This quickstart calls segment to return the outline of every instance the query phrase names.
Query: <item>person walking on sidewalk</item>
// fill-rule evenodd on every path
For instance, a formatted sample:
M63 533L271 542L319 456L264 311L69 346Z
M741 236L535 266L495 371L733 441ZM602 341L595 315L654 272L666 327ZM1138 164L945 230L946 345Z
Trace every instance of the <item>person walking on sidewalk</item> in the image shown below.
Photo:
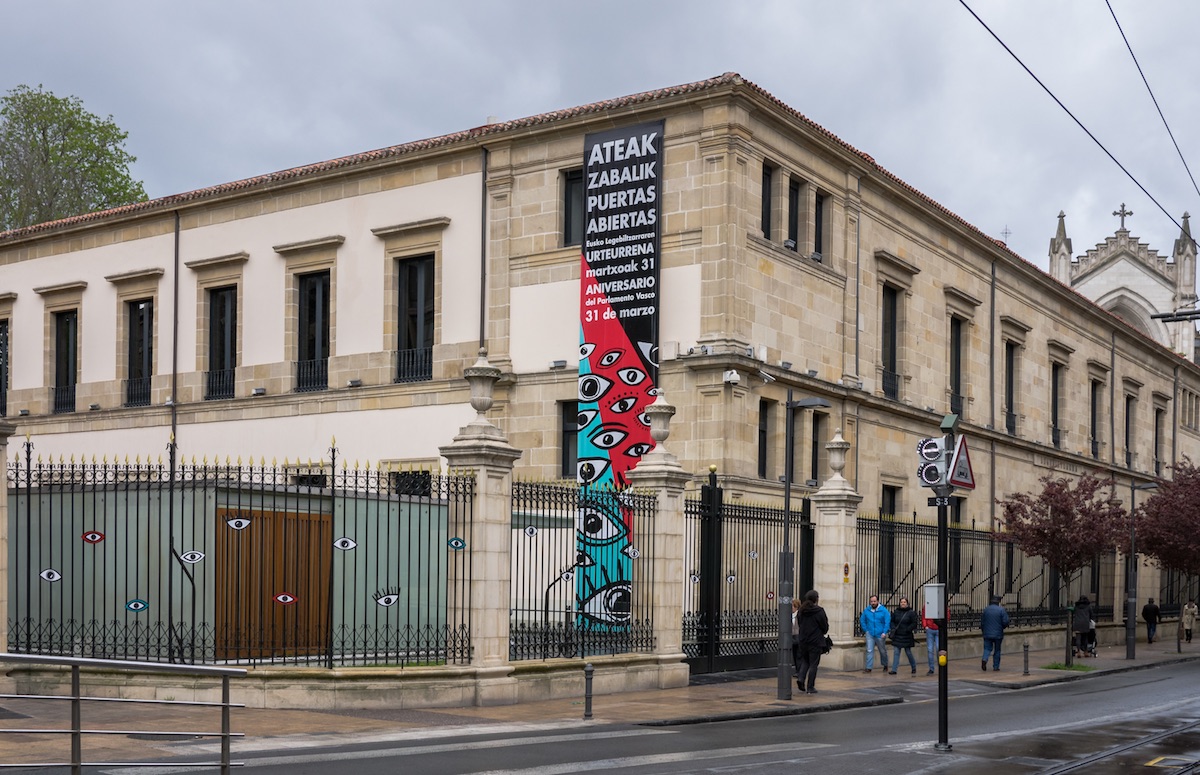
M1193 599L1189 599L1187 603L1183 608L1181 614L1181 624L1183 628L1186 642L1190 643L1192 639L1192 632L1197 614L1197 605Z
M890 629L891 621L890 614L886 607L881 606L877 594L869 597L869 603L860 616L860 625L864 633L866 644L865 673L872 672L874 661L874 651L878 647L882 668L886 671L888 667L888 663L885 638Z
M998 671L1000 666L1002 646L1004 631L1010 623L1010 617L1001 604L1001 596L993 595L990 603L982 613L981 623L983 646L981 669L986 671L989 654L994 650L993 663L993 670Z
M1160 611L1159 606L1155 604L1154 598L1150 597L1146 605L1142 608L1142 617L1146 624L1147 628L1148 643L1153 643L1155 639L1158 624L1160 616Z
M1094 656L1095 654L1090 642L1092 626L1092 612L1090 600L1087 596L1082 594L1076 602L1072 618L1072 631L1074 635L1074 657L1081 657Z
M798 612L798 668L797 685L800 691L810 694L816 694L815 681L821 656L825 649L825 637L829 628L829 624L826 612L819 604L819 594L814 590L810 590L805 595Z
M910 605L908 598L901 596L899 606L892 619L890 634L893 647L893 657L891 675L895 675L900 665L900 658L902 649L906 655L911 668L912 675L916 676L916 661L913 654L912 649L915 644L915 631L918 625L918 618L915 611Z
M925 633L927 646L928 664L928 671L927 675L934 675L936 670L937 657L940 646L940 635L937 621L928 617L928 602L922 612L922 623Z
M799 631L799 620L798 615L801 604L801 600L793 596L791 604L792 611L791 616L792 652L794 674L799 676L799 643L798 639Z

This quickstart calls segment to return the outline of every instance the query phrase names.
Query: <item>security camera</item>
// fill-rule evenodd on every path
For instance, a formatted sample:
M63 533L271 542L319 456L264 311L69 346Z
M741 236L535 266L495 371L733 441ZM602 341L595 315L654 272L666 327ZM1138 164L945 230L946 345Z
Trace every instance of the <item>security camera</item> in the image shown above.
M768 373L762 370L758 370L757 374L764 382L768 384L776 381L774 377Z
M740 383L741 379L740 375L737 370L732 369L724 372L723 377L724 384L735 386Z

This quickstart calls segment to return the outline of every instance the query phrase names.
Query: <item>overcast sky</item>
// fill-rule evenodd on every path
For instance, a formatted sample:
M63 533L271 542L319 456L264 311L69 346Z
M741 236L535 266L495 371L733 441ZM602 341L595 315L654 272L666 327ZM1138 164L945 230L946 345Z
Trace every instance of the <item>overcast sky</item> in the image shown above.
M1133 235L1168 256L1179 229L1027 74L959 0L689 0L685 2L501 2L366 0L256 2L252 0L63 2L59 0L0 0L4 29L0 51L0 90L39 83L60 96L75 95L95 114L112 116L129 134L127 149L139 158L132 172L157 197L482 125L489 116L512 119L737 71L860 150L911 185L995 238L1007 237L1013 250L1044 269L1059 210L1064 210L1077 256L1115 232L1119 222L1110 214L1123 203L1136 214L1126 222ZM1185 210L1200 215L1199 197L1104 0L965 0L969 5L1177 221ZM1199 48L1195 43L1200 7L1194 0L1109 0L1188 164L1200 176Z

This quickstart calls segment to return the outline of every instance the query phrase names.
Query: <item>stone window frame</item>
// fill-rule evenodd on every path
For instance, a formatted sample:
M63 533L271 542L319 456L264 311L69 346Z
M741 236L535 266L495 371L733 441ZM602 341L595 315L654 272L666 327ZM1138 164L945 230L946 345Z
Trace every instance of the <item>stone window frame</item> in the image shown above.
M383 258L384 306L381 351L393 354L397 351L399 331L398 263L406 259L432 255L434 266L434 319L433 346L435 354L441 341L442 329L443 299L444 233L452 221L448 216L430 218L370 229L373 234L383 241ZM435 355L433 365L434 379L438 378L438 363ZM389 381L396 377L396 364L392 363Z
M1168 429L1168 420L1170 409L1171 396L1154 389L1151 393L1152 422L1151 431L1152 460L1154 467L1153 472L1155 476L1162 476L1162 470L1165 460L1160 455L1162 445L1167 441ZM1161 429L1163 433L1159 434L1160 426L1158 421L1162 419Z
M1047 365L1049 370L1047 384L1047 404L1049 408L1047 419L1047 428L1051 441L1051 446L1066 450L1069 436L1069 429L1066 422L1067 410L1067 387L1070 369L1070 358L1076 349L1061 340L1049 339L1047 343ZM1058 407L1054 406L1053 398L1054 388L1054 366L1060 367L1061 382L1058 386ZM1054 422L1057 411L1059 442L1056 446L1053 442L1055 429Z
M1001 395L1004 400L1002 412L1014 414L1014 425L1013 436L1019 436L1025 415L1018 411L1020 400L1021 370L1027 335L1032 330L1031 326L1010 315L1000 315L999 320L1000 324L1001 344L1005 351L1004 356L1003 381ZM1011 400L1012 406L1006 405L1009 398L1007 388L1010 379L1007 361L1007 347L1010 342L1015 347L1012 368L1015 373L1011 378L1013 389ZM1007 422L1003 425L1007 431Z
M6 407L7 397L11 392L13 333L13 309L18 296L17 292L2 292L0 296L0 322L8 322L8 344L7 363L3 373L3 381L0 385L0 389L5 397L5 401L0 402L0 406ZM6 416L8 411L0 412L0 416Z
M294 364L299 358L299 311L300 303L299 276L329 271L329 345L328 358L332 359L337 353L336 337L337 323L337 266L338 250L345 241L345 237L340 235L331 235L323 237L277 245L271 247L285 261L284 356L286 361ZM295 389L297 382L296 370L290 369L287 379L287 388L289 392Z
M558 178L560 189L558 200L561 210L559 221L559 232L560 247L565 248L577 246L582 247L586 233L586 211L584 193L586 189L584 168L580 165L561 169ZM568 217L571 209L571 203L569 199L571 192L571 179L578 174L579 194L579 241L569 241L568 228L571 224Z
M43 387L52 390L55 383L54 368L57 360L55 318L58 313L75 310L77 331L82 332L84 324L83 303L84 292L89 284L85 281L70 281L47 286L36 287L32 290L43 299L43 335L46 357L43 361ZM83 376L82 343L77 340L75 358L76 385L81 384Z
M1141 401L1140 393L1145 384L1137 379L1126 375L1121 381L1121 389L1123 413L1124 441L1124 447L1126 455L1124 463L1131 470L1135 469L1138 463L1138 440L1135 425Z
M210 291L231 286L235 288L236 309L235 336L235 374L242 365L244 313L244 267L250 256L244 251L233 253L189 261L184 264L196 276L196 332L195 371L201 375L202 383L209 369L210 344ZM241 380L235 379L235 397ZM201 393L205 390L202 384Z
M130 303L147 299L152 302L153 328L151 342L151 404L154 404L153 393L154 377L158 376L159 334L159 284L165 273L164 268L149 268L107 275L103 278L116 288L115 367L116 378L123 386L129 372L128 312ZM122 403L125 396L122 386Z
M1088 359L1087 366L1089 385L1089 426L1092 409L1090 405L1091 399L1091 383L1097 383L1103 388L1109 386L1110 372L1108 364L1094 359ZM1105 428L1104 424L1105 408L1102 402L1096 409L1097 421L1095 431L1099 437L1091 438L1091 428L1089 427L1089 444L1094 441L1097 445L1097 452L1092 458L1099 460L1105 456L1103 451L1107 444L1103 437ZM1102 398L1105 392L1102 388L1100 394Z
M945 286L944 291L944 299L946 307L946 359L947 369L946 406L952 406L953 387L951 383L953 376L949 367L952 362L951 346L952 340L950 334L953 318L962 321L962 335L961 350L959 354L962 408L960 419L965 419L969 414L968 410L973 400L970 391L971 384L969 364L976 312L982 304L981 300L954 286Z
M878 328L879 355L875 364L877 395L884 396L884 369L882 356L883 330L883 294L885 286L892 286L897 292L896 350L897 400L903 401L907 393L907 384L911 379L909 357L907 313L913 296L913 286L916 276L922 271L917 266L884 249L878 249L873 252L877 279L876 286L876 309L881 310Z

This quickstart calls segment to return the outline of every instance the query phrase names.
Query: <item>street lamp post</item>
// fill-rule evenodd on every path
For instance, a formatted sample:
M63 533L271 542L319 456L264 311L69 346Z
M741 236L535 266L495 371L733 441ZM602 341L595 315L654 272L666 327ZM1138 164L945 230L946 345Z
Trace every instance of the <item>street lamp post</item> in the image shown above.
M1135 501L1136 491L1157 489L1158 484L1154 482L1146 482L1138 485L1131 477L1130 510L1130 542L1126 576L1126 599L1125 614L1126 658L1131 660L1136 658L1136 607L1137 585L1137 562L1135 516Z
M778 606L779 628L779 657L777 683L777 700L792 700L792 676L791 603L794 593L794 557L790 545L790 500L794 459L794 431L793 410L798 409L828 408L832 405L826 399L813 397L793 400L793 390L788 388L785 416L785 452L783 542L779 558Z

